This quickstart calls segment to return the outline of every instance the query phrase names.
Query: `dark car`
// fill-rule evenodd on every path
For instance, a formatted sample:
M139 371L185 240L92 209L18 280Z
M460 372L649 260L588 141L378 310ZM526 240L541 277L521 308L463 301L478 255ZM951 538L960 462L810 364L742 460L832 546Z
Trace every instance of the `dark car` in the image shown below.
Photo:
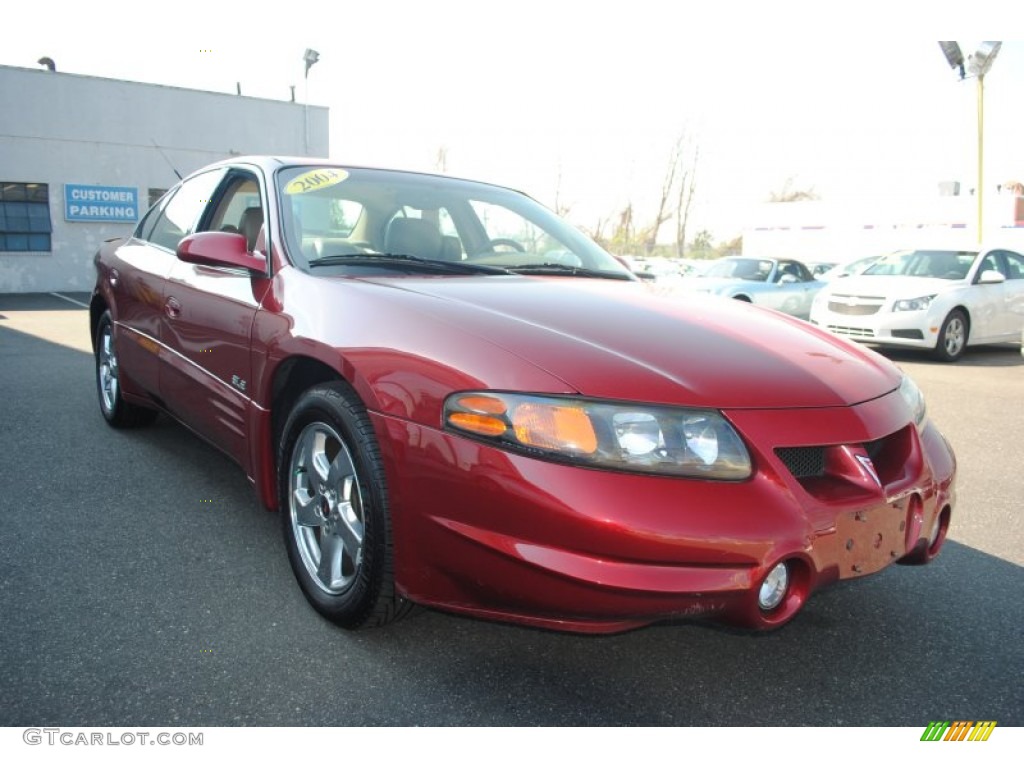
M479 616L584 632L616 631L669 617L706 616L762 629L790 621L815 588L901 563L927 563L942 546L955 502L953 453L925 414L924 400L912 381L879 355L790 318L738 302L660 299L599 247L532 199L504 188L436 176L341 166L323 161L239 157L198 171L169 192L143 217L132 236L104 244L96 257L97 281L90 314L101 413L113 427L142 426L162 411L181 421L241 465L266 507L279 511L291 565L304 594L319 612L346 627L385 624L418 603Z

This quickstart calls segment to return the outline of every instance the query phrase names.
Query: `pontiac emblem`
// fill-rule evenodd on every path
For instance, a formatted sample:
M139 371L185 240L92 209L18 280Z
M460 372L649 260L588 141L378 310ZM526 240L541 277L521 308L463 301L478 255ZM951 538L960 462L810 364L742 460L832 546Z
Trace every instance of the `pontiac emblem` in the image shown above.
M882 485L876 470L871 459L866 455L856 455L855 457L864 469L872 478L879 487Z

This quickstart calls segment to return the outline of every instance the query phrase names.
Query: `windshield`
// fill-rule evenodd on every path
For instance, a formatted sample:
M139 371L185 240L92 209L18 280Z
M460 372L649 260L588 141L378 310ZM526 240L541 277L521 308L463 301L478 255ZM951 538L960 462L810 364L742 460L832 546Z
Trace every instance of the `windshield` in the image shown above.
M633 278L617 260L555 214L521 193L490 185L423 174L329 166L298 166L281 169L276 175L287 251L293 264L305 270L318 263L336 271L350 273L374 269L400 269L403 261L378 258L374 267L375 256L383 254L412 257L418 260L521 269L546 267L544 274L580 275L587 272ZM448 270L445 274L468 273Z
M703 277L718 278L729 278L763 282L767 281L774 265L772 260L745 258L725 258L716 262L703 272Z
M894 275L939 278L954 280L964 279L977 255L976 251L936 250L913 250L893 253L883 257L863 272L867 275Z

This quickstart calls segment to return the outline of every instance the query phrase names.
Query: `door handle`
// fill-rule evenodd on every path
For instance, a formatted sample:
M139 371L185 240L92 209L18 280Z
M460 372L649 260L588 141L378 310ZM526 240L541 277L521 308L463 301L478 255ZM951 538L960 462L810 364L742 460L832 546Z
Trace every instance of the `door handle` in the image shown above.
M173 297L168 297L165 303L165 312L169 318L176 319L180 315L182 308L180 302Z
M119 279L119 273L117 269L113 268L110 272L109 277L109 282L112 288L117 286Z

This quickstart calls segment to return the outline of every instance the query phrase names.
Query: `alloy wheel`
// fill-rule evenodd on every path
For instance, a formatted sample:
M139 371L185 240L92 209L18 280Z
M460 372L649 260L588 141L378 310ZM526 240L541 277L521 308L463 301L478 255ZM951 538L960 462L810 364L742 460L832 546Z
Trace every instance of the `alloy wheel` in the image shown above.
M98 346L98 357L97 374L102 404L105 412L112 413L117 403L119 385L118 380L118 363L110 325L106 325L102 331Z
M958 316L954 316L949 319L945 331L942 342L948 357L955 358L961 353L966 339L966 327L962 318Z
M323 422L313 422L304 427L295 444L290 461L289 510L292 534L303 565L317 587L332 596L346 592L358 575L363 558L364 521L358 478L350 451L333 427Z

